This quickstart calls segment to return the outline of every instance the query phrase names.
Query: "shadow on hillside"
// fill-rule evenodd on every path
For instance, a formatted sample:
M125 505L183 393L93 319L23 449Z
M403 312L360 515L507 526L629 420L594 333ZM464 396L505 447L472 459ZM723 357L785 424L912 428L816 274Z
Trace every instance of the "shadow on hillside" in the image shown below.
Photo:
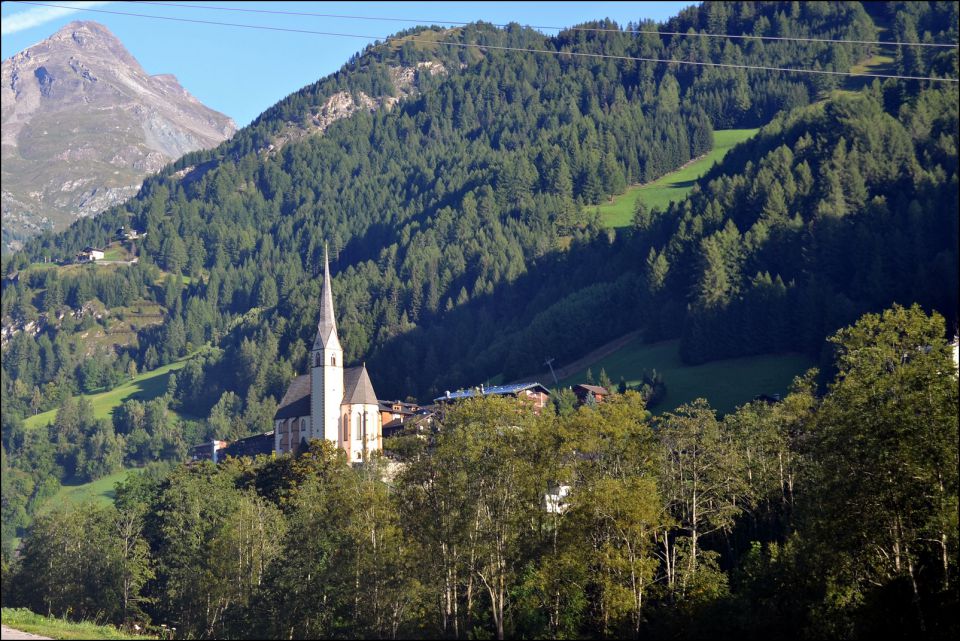
M565 316L582 319L583 302L566 304L585 289L598 284L609 284L625 276L629 278L643 262L633 259L644 249L628 247L635 242L628 231L611 231L613 238L604 233L592 241L575 240L567 251L553 252L527 261L527 271L514 280L497 282L494 291L473 298L449 311L423 312L417 326L386 341L368 361L368 368L376 388L383 398L434 398L445 391L478 384L502 374L505 381L542 372L545 358L556 358L558 363L576 358L605 343L639 327L644 320L634 295L626 298L619 309L590 309L594 315L589 327L563 321ZM463 278L451 284L440 301L440 308L463 287L469 292L474 284ZM417 389L408 373L415 370L437 373L430 383ZM531 324L550 327L551 336L531 335ZM547 313L547 309L557 313L556 322Z

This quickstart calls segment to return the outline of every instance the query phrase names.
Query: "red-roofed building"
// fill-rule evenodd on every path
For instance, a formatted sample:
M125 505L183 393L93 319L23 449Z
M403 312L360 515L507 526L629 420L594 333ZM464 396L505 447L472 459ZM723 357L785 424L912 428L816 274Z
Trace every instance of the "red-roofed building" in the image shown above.
M572 387L572 390L576 396L579 404L581 405L586 403L591 395L597 403L601 403L610 393L606 388L594 385L584 384L579 384Z

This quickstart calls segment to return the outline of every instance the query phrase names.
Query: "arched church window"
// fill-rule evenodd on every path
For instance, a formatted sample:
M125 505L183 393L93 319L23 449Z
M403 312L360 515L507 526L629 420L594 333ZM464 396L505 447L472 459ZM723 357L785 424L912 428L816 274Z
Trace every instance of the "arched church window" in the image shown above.
M321 367L322 365L322 356L319 352L315 354L314 363L314 367Z
M306 422L305 418L301 418L300 421L300 430L301 434L305 433L306 431Z
M336 359L335 355L331 355L331 360L330 365L332 366L336 366Z
M358 441L361 437L361 418L360 414L356 414L354 422L354 439Z

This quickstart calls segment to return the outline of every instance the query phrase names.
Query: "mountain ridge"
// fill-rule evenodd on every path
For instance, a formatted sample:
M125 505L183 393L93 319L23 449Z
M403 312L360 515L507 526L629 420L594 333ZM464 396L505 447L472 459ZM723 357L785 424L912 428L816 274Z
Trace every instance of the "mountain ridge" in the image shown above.
M4 245L15 247L29 234L44 229L60 229L79 217L90 216L135 194L143 178L189 151L215 146L235 133L237 127L230 118L208 108L183 88L172 74L149 75L123 45L106 27L95 22L73 21L49 37L2 62L2 128Z

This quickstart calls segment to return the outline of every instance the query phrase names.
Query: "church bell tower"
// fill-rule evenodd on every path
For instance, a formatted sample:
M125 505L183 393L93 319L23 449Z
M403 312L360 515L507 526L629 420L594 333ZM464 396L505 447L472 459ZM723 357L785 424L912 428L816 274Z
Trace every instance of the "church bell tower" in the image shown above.
M322 287L321 308L316 337L310 354L311 364L310 374L311 392L310 417L310 438L324 438L336 444L340 444L340 416L344 393L343 351L338 339L334 314L331 283L327 253L325 248L324 278Z

